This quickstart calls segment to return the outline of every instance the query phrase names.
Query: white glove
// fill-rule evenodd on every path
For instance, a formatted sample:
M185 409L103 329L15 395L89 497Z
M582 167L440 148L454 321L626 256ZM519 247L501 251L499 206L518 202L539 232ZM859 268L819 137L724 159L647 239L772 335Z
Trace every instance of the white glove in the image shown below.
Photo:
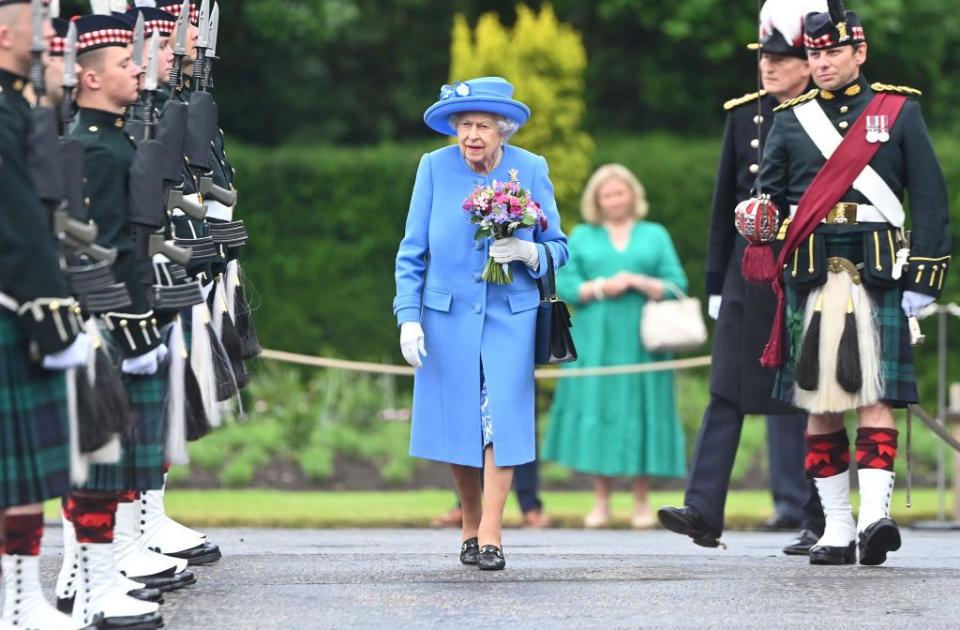
M902 301L902 308L907 317L915 317L919 315L923 309L934 302L935 298L931 296L917 292L907 290L903 292Z
M61 371L76 367L86 365L88 358L90 346L90 339L86 333L79 333L70 346L59 352L49 355L43 357L42 365L45 369L57 371Z
M489 249L489 255L497 263L504 264L516 261L521 261L531 269L536 270L539 265L539 253L535 243L518 239L514 237L508 237L501 239L495 240Z
M126 374L137 375L152 375L157 372L159 365L168 354L168 350L164 344L161 345L147 353L133 358L122 360L121 371Z
M415 368L422 368L422 360L420 355L426 358L427 354L425 348L425 337L421 325L417 322L406 322L401 325L400 338L400 344L402 353L408 364Z
M722 295L710 295L708 299L708 316L715 321L718 320L722 301Z

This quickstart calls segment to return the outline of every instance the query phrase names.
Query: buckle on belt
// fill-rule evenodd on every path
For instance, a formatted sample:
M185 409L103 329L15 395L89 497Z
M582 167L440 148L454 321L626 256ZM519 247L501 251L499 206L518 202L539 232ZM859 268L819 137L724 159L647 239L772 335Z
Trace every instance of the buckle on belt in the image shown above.
M856 225L858 222L858 204L854 203L841 202L835 205L830 211L825 219L825 223L829 224L844 225Z

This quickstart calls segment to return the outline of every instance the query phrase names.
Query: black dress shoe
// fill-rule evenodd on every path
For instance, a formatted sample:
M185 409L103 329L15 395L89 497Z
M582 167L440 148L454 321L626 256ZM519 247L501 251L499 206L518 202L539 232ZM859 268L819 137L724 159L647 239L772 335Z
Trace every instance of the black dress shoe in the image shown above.
M789 531L793 531L800 527L801 523L800 519L793 518L779 514L775 514L761 526L761 530L770 532Z
M480 547L478 555L478 568L485 571L496 570L502 570L505 566L505 558L501 549L494 545L486 545Z
M701 514L693 506L685 506L681 508L668 507L660 508L657 513L661 525L670 531L691 537L696 544L704 547L715 548L720 545L719 534L709 530Z
M96 628L103 630L156 630L164 627L163 617L159 611L136 616L111 617L107 618L100 614L95 617Z
M896 551L901 547L901 538L899 530L895 522L889 518L882 518L869 526L859 534L859 542L860 564L872 566L879 565L886 561L887 552Z
M783 553L787 555L800 556L809 555L810 550L817 542L820 538L815 533L808 529L804 529L799 532L796 538L789 542L783 549Z
M159 590L161 593L177 590L195 583L196 578L192 571L186 570L180 573L174 573L174 567L160 573L148 576L126 576L133 580L144 584L147 588Z
M192 566L207 564L219 561L223 556L217 545L209 542L204 542L202 544L186 550L178 552L163 554L173 557L185 560ZM153 550L162 553L157 548Z
M815 565L845 565L854 564L856 560L856 554L855 545L853 541L846 547L822 546L812 546L809 552L810 564Z
M465 565L477 565L478 563L479 549L478 538L474 537L463 542L461 547L460 556L461 563Z

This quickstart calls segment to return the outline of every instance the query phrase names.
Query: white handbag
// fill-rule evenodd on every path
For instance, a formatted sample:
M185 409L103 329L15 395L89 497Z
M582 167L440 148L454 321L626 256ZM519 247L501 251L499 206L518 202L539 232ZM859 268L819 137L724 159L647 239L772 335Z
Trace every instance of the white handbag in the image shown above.
M640 325L640 336L645 349L650 353L686 352L699 348L707 341L708 335L707 328L702 315L700 299L690 298L673 283L662 279L666 291L672 294L677 299L657 301L648 301L643 307Z

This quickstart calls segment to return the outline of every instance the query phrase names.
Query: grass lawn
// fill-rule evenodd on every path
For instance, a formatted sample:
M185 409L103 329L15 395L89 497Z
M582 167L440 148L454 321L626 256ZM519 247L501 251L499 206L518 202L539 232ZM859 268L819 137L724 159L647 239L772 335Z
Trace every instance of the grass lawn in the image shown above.
M198 527L223 526L322 528L371 527L423 527L429 525L430 520L452 506L453 494L445 491L388 492L296 492L253 490L215 490L203 491L174 489L167 496L167 509L174 518ZM730 494L727 505L727 525L734 528L756 527L771 515L772 505L769 493L762 491L737 491ZM560 527L580 527L583 516L591 509L592 499L589 492L545 492L543 498L547 510ZM905 508L905 493L898 490L893 501L894 516L902 523L936 518L937 498L934 489L914 489L912 508ZM621 493L614 497L615 526L627 527L632 503L629 494ZM682 504L682 492L654 492L651 498L653 507ZM515 500L508 502L506 518L508 524L519 524L520 516ZM57 502L46 505L48 517L57 517ZM951 514L952 502L948 496L947 511Z

